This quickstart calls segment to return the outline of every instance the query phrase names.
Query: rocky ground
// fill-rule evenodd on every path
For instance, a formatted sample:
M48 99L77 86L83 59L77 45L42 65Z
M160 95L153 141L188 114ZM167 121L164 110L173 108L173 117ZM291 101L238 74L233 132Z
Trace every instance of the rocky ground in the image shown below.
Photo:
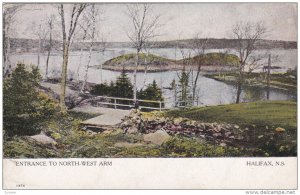
M138 110L133 109L129 115L124 118L120 126L124 131L126 133L136 133L141 132L147 134L153 134L159 132L163 138L165 134L166 135L174 136L175 135L181 135L187 137L197 137L201 138L207 142L224 146L228 145L232 146L236 146L237 144L245 139L240 133L249 130L247 129L243 129L237 125L224 123L207 123L199 122L185 118L177 117L179 118L170 117L166 117L160 116L158 111L155 115L155 111L152 115L143 114Z

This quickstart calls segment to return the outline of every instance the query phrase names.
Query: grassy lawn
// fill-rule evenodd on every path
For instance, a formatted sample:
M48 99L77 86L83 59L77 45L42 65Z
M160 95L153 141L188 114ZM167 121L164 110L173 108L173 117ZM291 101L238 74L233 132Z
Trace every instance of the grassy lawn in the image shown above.
M288 101L274 101L264 102L256 102L226 105L195 108L183 110L175 110L164 113L165 115L175 117L184 117L205 122L225 122L239 125L242 127L249 127L249 131L241 132L241 135L250 139L244 143L240 143L240 147L221 147L217 145L207 143L196 137L192 137L172 136L170 140L160 146L147 143L143 140L143 134L124 134L122 130L118 128L108 132L93 135L80 129L80 122L95 116L90 114L70 112L67 116L62 116L58 115L48 122L44 130L47 131L49 136L56 140L58 144L55 148L46 146L30 141L25 136L17 136L10 138L6 138L4 142L4 157L17 158L72 158L77 157L81 158L116 157L130 157L205 157L248 156L297 156L296 149L297 145L296 138L296 131L297 127L296 116L297 107L296 102ZM277 134L275 130L278 127L285 128L286 132Z
M251 150L252 150L252 156L293 156L297 155L297 103L292 101L259 101L257 102L245 103L225 105L204 107L181 110L175 110L164 113L169 116L183 117L199 121L208 122L224 122L238 125L244 128L244 131L238 133L247 139L240 145ZM279 133L275 130L279 128L284 128L284 132Z
M195 108L184 110L175 110L165 113L169 116L179 116L189 118L195 120L207 122L223 122L232 123L244 126L250 126L254 125L258 126L281 127L291 130L296 131L297 127L296 115L297 113L297 103L292 101L260 101L256 102L245 103L225 105L215 106L209 106L205 107Z

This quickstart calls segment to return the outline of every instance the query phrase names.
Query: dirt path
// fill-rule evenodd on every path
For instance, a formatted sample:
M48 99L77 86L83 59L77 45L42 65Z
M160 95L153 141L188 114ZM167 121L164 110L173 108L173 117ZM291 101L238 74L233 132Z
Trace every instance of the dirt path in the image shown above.
M72 111L79 112L91 113L95 114L99 114L99 116L92 118L82 122L82 124L88 125L99 126L114 126L120 123L121 123L121 119L128 115L130 111L128 110L124 110L108 108L98 107L94 107L90 105L85 105L85 106L73 108Z

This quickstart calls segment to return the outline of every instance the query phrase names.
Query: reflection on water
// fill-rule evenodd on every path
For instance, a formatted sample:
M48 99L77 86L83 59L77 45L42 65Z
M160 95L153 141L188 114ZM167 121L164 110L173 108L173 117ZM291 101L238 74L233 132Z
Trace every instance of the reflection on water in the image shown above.
M199 100L199 105L209 105L226 104L235 102L235 97L236 91L235 87L203 76L200 76L198 80L197 89ZM178 81L178 77L176 71L167 71L169 72L153 73L147 73L146 78L144 73L137 73L137 86L140 90L144 85L144 80L146 85L152 83L155 79L159 86L163 88L163 92L167 107L174 104L174 92L168 89L164 89L170 87L170 83L174 80ZM100 52L93 52L91 62L91 66L100 64L107 60L122 54L134 52L133 48L115 48L105 51L104 53ZM114 81L120 73L108 70L90 69L88 75L88 82L99 83ZM276 65L286 67L283 69L294 68L297 63L297 50L274 50L273 53L281 56L281 61ZM266 99L266 90L261 88L249 88L244 88L244 89L241 95L243 101L254 101ZM274 90L270 90L270 100L289 100L291 99L296 100L296 96L295 92ZM12 63L22 62L26 64L37 64L37 54L20 54L18 55L12 55L11 58ZM80 54L79 52L72 52L70 56L68 69L69 75L74 77L76 79L79 62ZM51 55L49 66L50 74L59 74L62 62L62 58L61 54ZM178 58L180 55L179 50L176 54L174 49L156 49L151 52L172 59ZM82 66L79 70L80 75L79 79L82 79L84 74L84 64L88 59L87 51L85 52L82 59ZM45 69L46 55L42 55L40 61L40 67L42 74L45 74ZM129 78L133 79L133 75L129 72ZM220 50L208 50L207 52L218 51Z

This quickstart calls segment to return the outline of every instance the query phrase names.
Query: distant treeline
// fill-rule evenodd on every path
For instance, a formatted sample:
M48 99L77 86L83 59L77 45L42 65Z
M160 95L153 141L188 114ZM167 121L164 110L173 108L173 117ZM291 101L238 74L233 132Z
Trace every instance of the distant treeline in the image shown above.
M11 52L37 52L38 48L39 40L33 39L29 39L11 38ZM255 46L258 49L297 49L297 41L288 41L266 40L259 40ZM190 48L195 39L187 39L185 40L162 41L150 42L150 47L157 48L173 48L177 47L186 48ZM237 46L238 42L236 39L208 39L206 45L206 49L220 49L233 48ZM99 51L104 50L110 48L127 48L133 46L128 42L94 42L94 50ZM71 49L73 51L80 51L81 49L88 50L90 44L86 42L85 43L79 42L73 42ZM61 51L62 47L62 41L54 40L52 44L53 51ZM41 51L43 52L47 51L50 43L46 40L41 40Z

